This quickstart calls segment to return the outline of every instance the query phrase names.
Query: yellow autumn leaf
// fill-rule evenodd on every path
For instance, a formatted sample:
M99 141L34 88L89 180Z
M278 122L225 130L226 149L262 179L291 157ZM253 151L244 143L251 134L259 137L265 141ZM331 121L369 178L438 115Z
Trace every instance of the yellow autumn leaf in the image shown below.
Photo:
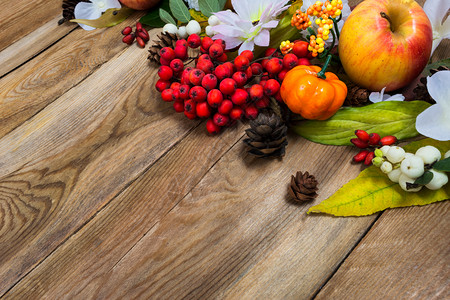
M192 18L198 22L200 23L208 21L208 17L207 17L202 13L201 12L194 9L189 9L189 12Z
M135 11L134 10L125 6L121 8L112 8L107 10L97 19L90 20L88 19L73 19L69 21L72 22L84 24L93 27L98 28L111 27L116 25L122 22Z
M420 192L407 192L400 188L399 184L390 181L386 174L382 173L378 167L372 166L361 172L359 176L346 184L333 195L319 204L310 208L307 213L325 213L337 216L360 216L369 215L390 208L411 206L418 205L425 205L440 201L446 200L450 198L450 183L435 192L424 187ZM450 149L450 141L445 142L441 142L431 139L424 139L411 143L403 148L408 152L414 152L422 146L431 145L439 149L443 154Z

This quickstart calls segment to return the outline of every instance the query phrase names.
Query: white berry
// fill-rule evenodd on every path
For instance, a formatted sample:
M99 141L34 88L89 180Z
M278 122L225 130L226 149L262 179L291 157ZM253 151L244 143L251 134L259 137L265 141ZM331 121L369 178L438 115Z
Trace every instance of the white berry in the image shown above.
M186 26L180 26L178 29L178 34L181 39L186 39L184 38L188 37L188 35L186 30Z
M401 162L404 158L406 153L404 149L400 147L396 146L394 146L389 149L386 154L386 158L393 164Z
M206 35L207 35L211 37L211 36L215 35L215 33L212 29L212 26L206 26L205 31Z
M176 25L169 23L167 24L163 27L163 32L171 33L172 34L176 34L178 33L178 29Z
M423 160L425 164L431 164L441 159L441 154L439 150L435 147L431 146L426 146L418 149L415 154L416 156L420 156Z
M422 188L422 186L420 185L416 188L412 188L408 189L407 187L407 183L412 184L414 183L415 179L413 179L402 173L399 178L399 184L402 189L408 192L416 192L421 190Z
M195 20L190 20L186 27L186 30L189 35L194 34L200 34L201 30L200 24Z
M389 162L386 161L381 164L380 169L383 173L387 174L391 172L393 168L392 164Z
M213 15L211 15L208 19L208 24L211 26L219 25L220 23L220 21L217 16Z
M399 182L399 178L402 173L400 169L401 168L396 168L398 169L395 169L388 173L388 176L391 181L397 183Z
M406 154L405 152L405 156L404 159L414 156L414 154L412 153L407 152Z
M402 172L403 173L407 176L411 178L417 178L424 174L424 163L421 157L417 156L414 155L403 160L400 167Z
M448 151L444 154L444 159L450 157L450 150Z
M437 190L441 188L443 186L448 183L448 175L443 172L437 171L432 169L429 171L433 173L433 177L431 181L427 184L425 185L428 189L433 190Z
M391 147L392 146L385 145L385 146L380 147L382 148L378 148L382 151L383 155L383 156L387 156L386 155L388 151Z

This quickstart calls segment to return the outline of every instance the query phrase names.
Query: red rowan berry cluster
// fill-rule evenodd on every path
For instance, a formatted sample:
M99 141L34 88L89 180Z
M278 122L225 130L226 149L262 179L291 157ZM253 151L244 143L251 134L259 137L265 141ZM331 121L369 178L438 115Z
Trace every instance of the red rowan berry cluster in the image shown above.
M390 135L391 136L386 136L382 138L379 134L375 133L370 133L370 134L363 130L356 130L354 134L358 137L350 140L351 143L362 150L357 154L353 157L353 161L358 163L362 162L366 165L372 165L372 160L375 156L374 150L378 147L389 146L394 145L397 141L397 137Z
M258 115L260 110L269 107L271 96L281 102L280 87L286 72L299 64L310 64L306 57L301 60L294 54L288 54L283 57L273 48L267 49L265 59L254 61L253 51L246 50L236 57L233 62L228 61L228 57L225 51L225 43L222 39L213 40L207 36L202 38L196 34L192 34L186 40L182 39L177 41L174 49L167 47L160 49L160 60L161 66L158 72L160 78L155 85L164 101L172 102L176 112L182 112L190 119L201 118L208 119L205 126L210 134L218 134L223 127L230 126L240 119L255 119ZM200 48L200 54L195 59L195 67L188 66L188 47L194 49Z
M136 29L134 33L132 29L130 26L125 27L122 31L122 33L124 36L122 40L126 44L130 45L134 42L135 38L139 47L144 48L146 44L149 40L149 35L147 31L142 25L140 22L136 22Z

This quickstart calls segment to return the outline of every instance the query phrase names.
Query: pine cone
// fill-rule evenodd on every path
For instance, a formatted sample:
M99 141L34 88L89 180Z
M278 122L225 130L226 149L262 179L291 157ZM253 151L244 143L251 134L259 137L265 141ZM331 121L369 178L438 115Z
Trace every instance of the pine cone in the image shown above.
M169 47L174 48L177 40L178 40L178 36L176 34L172 34L167 32L162 32L161 35L157 35L158 39L150 46L149 50L148 50L150 54L148 57L149 60L153 62L160 63L160 50L165 47Z
M348 91L347 96L344 102L344 105L349 106L360 106L364 105L368 102L370 93L367 89L360 87L357 85L353 83L347 83Z
M89 0L63 0L62 6L63 12L62 11L63 18L60 20L58 22L59 25L63 24L65 22L75 18L74 13L75 6L80 2L89 2Z
M296 201L300 202L313 200L317 195L316 191L319 189L317 187L318 183L313 175L309 175L308 171L304 173L301 172L297 172L295 177L293 174L291 178L291 183L289 188L289 192L292 198Z
M420 79L420 83L414 88L413 92L416 100L422 100L432 104L436 103L431 97L428 92L427 86L427 77L423 77L421 78ZM448 72L449 68L446 66L438 66L440 67L434 69L430 69L430 74L432 75L439 71L447 70Z
M250 128L246 130L246 132L249 138L243 140L250 148L249 153L259 157L284 156L287 143L287 127L276 114L267 115L261 113L256 119L250 122Z

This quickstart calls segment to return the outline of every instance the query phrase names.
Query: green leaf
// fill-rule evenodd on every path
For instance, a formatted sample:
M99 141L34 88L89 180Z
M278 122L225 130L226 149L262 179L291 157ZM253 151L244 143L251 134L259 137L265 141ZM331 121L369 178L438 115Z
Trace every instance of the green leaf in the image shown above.
M141 18L139 22L146 25L157 28L159 27L163 27L166 23L161 20L159 13L159 9L161 8L165 10L166 11L170 11L169 0L162 0L159 5L151 10L151 11Z
M433 169L439 171L450 172L450 157L447 158L442 160L441 160L437 162L433 165Z
M202 25L206 23L207 24L208 17L207 17L200 12L201 11L197 11L194 9L190 9L189 11L192 18L198 22Z
M441 60L431 64L428 64L422 72L423 77L424 76L428 76L431 75L430 70L432 69L436 69L441 66L445 66L450 68L450 58L446 58L448 59Z
M430 183L434 176L435 175L431 172L429 171L425 171L423 175L418 178L414 181L414 184L422 185L426 185L426 184Z
M351 145L350 139L354 137L354 130L361 129L370 132L375 132L383 136L394 135L399 139L404 139L413 137L419 135L415 128L416 116L431 105L424 101L385 101L361 107L349 107L341 108L334 116L327 120L323 121L314 120L302 121L292 127L297 134L307 139L318 143L334 145Z
M122 22L129 16L134 12L134 10L125 6L119 9L117 8L112 8L107 10L102 14L100 18L92 20L84 19L73 19L69 21L84 24L92 27L99 28L111 27L116 25Z
M219 6L220 7L219 12L221 9L222 11L225 6L227 1L227 0L218 0Z
M172 13L176 19L183 23L189 22L191 18L190 14L188 9L184 3L183 0L170 0L169 3L170 9Z
M176 22L170 14L162 8L160 8L159 11L159 15L162 21L164 21L166 23L170 23L176 25Z
M401 189L399 185L389 180L388 176L380 171L377 167L371 166L360 173L358 177L350 181L346 184L333 195L318 205L314 206L309 209L308 213L325 213L337 216L360 216L372 214L389 208L402 207L417 205L424 205L448 199L450 198L450 183L436 191L430 190L424 187L418 192L407 192ZM433 145L442 152L448 151L450 145L450 141L441 142L431 139L424 139L405 146L404 149L410 152L414 152L419 148L426 145Z
M221 6L217 0L199 0L198 2L200 10L205 16L209 17L213 14L212 13L220 11L223 7L223 5L221 8Z

